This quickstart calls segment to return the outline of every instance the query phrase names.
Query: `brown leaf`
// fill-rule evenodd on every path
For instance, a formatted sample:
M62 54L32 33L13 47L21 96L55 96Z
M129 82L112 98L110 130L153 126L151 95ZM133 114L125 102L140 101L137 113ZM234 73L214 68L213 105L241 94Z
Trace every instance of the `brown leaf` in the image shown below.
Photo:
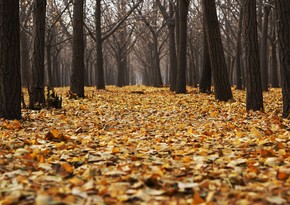
M59 131L55 129L53 129L49 131L46 136L46 139L53 141L59 142L62 141L66 141L70 139L69 137L65 136Z
M205 201L204 199L200 197L200 195L198 191L195 191L194 193L192 205L198 205L206 202Z

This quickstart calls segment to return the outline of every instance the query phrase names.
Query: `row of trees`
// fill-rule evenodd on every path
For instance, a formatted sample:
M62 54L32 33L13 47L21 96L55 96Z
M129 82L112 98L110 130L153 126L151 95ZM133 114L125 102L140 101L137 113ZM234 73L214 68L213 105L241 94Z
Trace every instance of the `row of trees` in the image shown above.
M11 119L21 117L21 83L29 89L29 107L33 109L45 106L44 88L46 84L50 88L70 85L71 92L79 97L85 97L84 86L89 85L95 85L97 89L105 89L105 84L115 84L119 86L137 83L154 86L170 85L170 90L177 93L186 93L186 85L199 86L201 92L210 92L213 83L216 100L226 101L232 98L231 85L235 84L237 89L247 88L247 110L263 110L263 98L262 91L267 91L269 86L278 87L280 75L283 92L283 117L288 117L290 109L290 78L289 55L290 41L289 37L290 29L290 8L288 0L256 0L235 1L231 0L169 0L136 1L122 0L118 1L110 0L66 0L62 1L52 0L8 1L0 0L0 117Z

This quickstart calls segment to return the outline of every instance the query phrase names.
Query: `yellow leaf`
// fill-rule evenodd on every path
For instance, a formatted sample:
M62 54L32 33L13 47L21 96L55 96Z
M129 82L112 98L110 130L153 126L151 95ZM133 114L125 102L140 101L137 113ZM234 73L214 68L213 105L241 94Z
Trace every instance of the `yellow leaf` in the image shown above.
M219 111L213 111L215 112L211 112L210 117L217 117L219 113Z
M18 120L14 120L13 123L13 128L16 129L21 129L21 124Z
M82 186L84 183L85 182L81 179L77 177L72 177L74 178L69 179L69 182L73 184L75 186Z
M65 142L61 141L63 142L56 143L55 146L59 149L63 149L65 146Z
M87 108L83 105L80 105L79 108L81 110L85 110Z
M61 166L65 172L73 172L73 168L69 163L65 162L61 162L61 164L60 162Z
M264 136L264 133L256 128L254 127L252 127L251 130L251 134L252 136L260 138Z
M190 156L186 156L182 158L182 162L186 163L194 161L192 160L194 159Z
M45 162L45 160L44 156L40 154L41 155L37 155L37 158L38 162L43 163Z
M114 147L112 150L112 154L119 153L120 151L118 147Z
M187 133L192 134L193 134L193 129L194 128L190 127L187 132Z
M240 131L237 131L236 134L236 136L240 138L244 136L244 133Z

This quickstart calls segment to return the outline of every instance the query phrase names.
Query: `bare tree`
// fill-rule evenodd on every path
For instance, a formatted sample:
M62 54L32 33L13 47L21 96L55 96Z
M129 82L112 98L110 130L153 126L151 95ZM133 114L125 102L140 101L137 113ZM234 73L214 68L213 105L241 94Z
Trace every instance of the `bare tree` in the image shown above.
M260 52L261 50L260 59L261 64L262 90L264 91L268 91L268 34L269 20L269 16L271 9L271 5L267 3L264 6L263 24L262 33L261 43L261 47Z
M30 91L30 98L29 107L32 109L43 107L45 103L44 88L44 64L45 36L45 32L46 4L46 0L34 0L33 19L33 50L32 69L31 71L32 79Z
M208 44L210 60L211 64L211 68L213 73L214 86L215 92L215 96L217 100L226 101L233 97L229 80L229 77L226 64L225 59L221 37L217 15L215 1L213 0L202 0L206 32Z
M205 27L205 22L203 19L203 60L201 77L199 89L201 93L209 93L211 92L212 78L212 72L210 58L209 54L208 41L207 33Z
M289 40L290 32L290 2L287 0L276 0L276 8L278 23L278 36L280 55L281 72L282 82L283 105L283 112L282 116L286 118L287 117L289 117L290 111L290 38Z
M165 6L161 4L160 0L156 0L156 2L163 17L166 21L168 32L169 57L169 63L170 69L169 67L170 77L170 90L172 91L176 91L177 69L177 63L176 44L175 32L174 9L175 4L171 1L170 1L167 3L169 12L168 10L168 13Z
M84 1L82 0L75 0L73 10L74 8L73 17L73 47L72 68L71 85L70 90L71 92L77 94L78 97L84 97L84 42L83 27L84 17L83 13L84 7Z
M0 0L0 41L0 118L13 119L21 119L21 86L20 63L20 36L19 9L19 0L4 1L6 0Z
M245 48L246 66L245 64L246 70L246 106L247 110L252 110L256 111L259 110L263 110L263 99L261 83L261 77L260 66L259 55L258 40L257 27L256 4L256 0L245 0L242 2L243 10L242 8L243 16L243 24L244 42Z
M179 31L178 40L178 44L179 44L177 56L178 56L178 69L177 76L176 93L186 93L186 78L187 52L187 18L189 7L189 0L181 0L178 5L179 13L179 24L178 33Z

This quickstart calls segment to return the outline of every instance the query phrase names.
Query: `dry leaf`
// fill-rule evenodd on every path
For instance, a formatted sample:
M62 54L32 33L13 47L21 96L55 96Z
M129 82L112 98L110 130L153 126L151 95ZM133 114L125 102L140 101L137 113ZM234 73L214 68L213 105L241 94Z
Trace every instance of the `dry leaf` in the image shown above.
M63 98L63 108L59 110L45 109L39 111L23 110L23 121L0 119L0 204L101 204L200 204L213 205L217 203L224 204L286 204L290 200L289 191L289 152L290 121L281 117L281 89L271 88L269 92L264 93L265 112L246 112L245 91L233 90L235 101L228 103L216 101L213 95L200 94L196 88L188 87L188 95L175 95L166 87L158 88L139 86L128 86L120 88L108 85L104 91L98 91L94 88L85 88L86 98L75 99ZM66 96L70 88L56 88L59 95ZM143 95L131 94L142 89Z

